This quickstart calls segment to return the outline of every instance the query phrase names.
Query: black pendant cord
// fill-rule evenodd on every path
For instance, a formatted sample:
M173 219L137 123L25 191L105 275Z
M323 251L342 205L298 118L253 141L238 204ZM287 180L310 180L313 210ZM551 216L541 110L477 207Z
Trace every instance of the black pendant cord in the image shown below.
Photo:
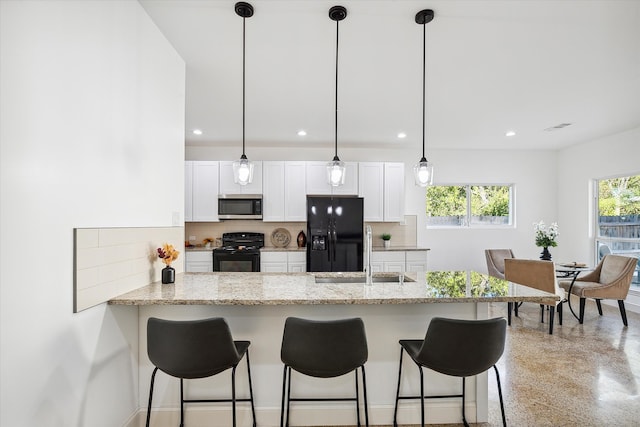
M422 112L423 126L423 130L422 143L423 147L422 156L421 162L426 162L425 151L425 146L426 124L426 101L425 103L426 95L426 21L423 25L423 87Z
M242 60L243 64L242 75L242 91L243 95L242 104L242 154L241 159L246 159L245 150L245 37L246 39L245 33L245 29L246 17L243 17L243 55Z
M336 20L336 52L335 65L336 63L335 70L335 132L334 130L335 151L334 162L339 160L337 151L338 127L338 60L339 38L339 20Z

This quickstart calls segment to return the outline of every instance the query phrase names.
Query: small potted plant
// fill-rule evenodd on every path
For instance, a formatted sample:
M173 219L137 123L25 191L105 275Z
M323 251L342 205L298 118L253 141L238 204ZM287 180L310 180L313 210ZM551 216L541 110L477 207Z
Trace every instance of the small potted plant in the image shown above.
M381 236L385 248L389 248L390 246L391 234L385 233L384 232Z

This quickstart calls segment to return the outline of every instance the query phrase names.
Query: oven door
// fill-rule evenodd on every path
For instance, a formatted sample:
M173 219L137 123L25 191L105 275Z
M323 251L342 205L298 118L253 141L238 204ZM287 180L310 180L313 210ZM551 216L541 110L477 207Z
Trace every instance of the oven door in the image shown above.
M260 272L260 256L259 252L247 252L237 251L233 252L227 251L214 251L213 256L213 272Z

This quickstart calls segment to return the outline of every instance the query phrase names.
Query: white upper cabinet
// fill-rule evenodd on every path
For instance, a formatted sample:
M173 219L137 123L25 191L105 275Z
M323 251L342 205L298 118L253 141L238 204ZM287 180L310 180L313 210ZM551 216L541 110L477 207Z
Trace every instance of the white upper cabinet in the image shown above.
M253 178L252 182L244 186L234 182L233 167L233 161L220 161L220 166L219 177L220 181L219 194L263 194L262 161L251 161L254 165Z
M285 195L284 191L285 183L285 169L283 161L265 161L263 164L263 221L284 221L285 201Z
M306 221L306 195L305 191L306 175L306 166L304 161L270 161L268 162L263 162L263 221L279 221L302 222Z
M359 163L359 196L364 198L364 220L375 222L400 222L404 220L404 163L365 162Z
M193 161L185 161L185 191L184 196L185 200L184 221L189 222L193 220Z
M344 185L337 187L333 187L327 183L327 172L326 167L328 162L316 161L311 162L306 162L306 194L311 195L358 195L358 162L345 162L345 181Z
M219 187L218 183L219 169L219 165L217 161L194 161L192 164L192 213L191 220L195 222L214 222L219 221L218 214L218 197Z
M358 195L364 199L364 221L380 222L384 221L384 198L383 194L384 182L384 164L380 162L361 162L359 165L359 188Z
M284 220L295 222L306 222L307 218L306 215L307 211L306 200L306 166L304 161L290 161L285 163L285 180L284 185L285 203L284 207L285 211Z
M404 220L404 192L405 176L404 163L384 163L384 221L393 222L400 222Z

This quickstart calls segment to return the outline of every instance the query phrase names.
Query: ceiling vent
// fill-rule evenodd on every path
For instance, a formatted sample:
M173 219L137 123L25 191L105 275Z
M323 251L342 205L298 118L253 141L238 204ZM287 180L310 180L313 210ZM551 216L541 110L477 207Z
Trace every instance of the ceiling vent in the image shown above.
M573 123L560 123L560 124L544 129L544 131L553 131L558 130L569 126Z

